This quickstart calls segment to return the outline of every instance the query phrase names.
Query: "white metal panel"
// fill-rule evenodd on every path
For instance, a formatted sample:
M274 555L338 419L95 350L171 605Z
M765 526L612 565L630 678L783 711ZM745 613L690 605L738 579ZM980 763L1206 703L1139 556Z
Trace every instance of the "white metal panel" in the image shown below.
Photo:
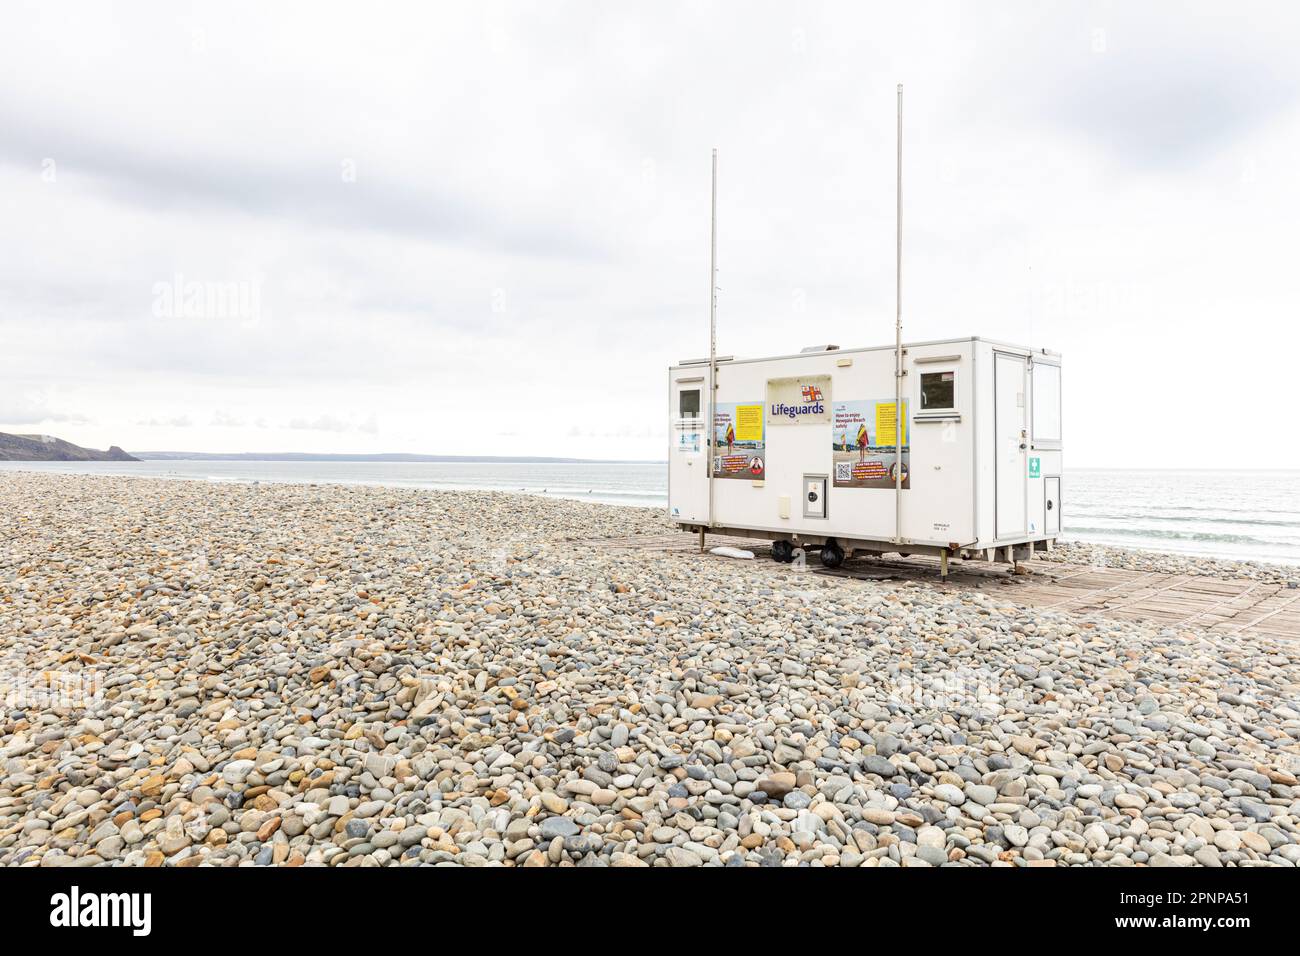
M995 539L996 505L996 467L994 441L995 430L994 403L993 347L989 342L977 341L973 347L975 357L972 390L974 394L974 423L973 430L974 484L976 507L974 537L979 548L989 547Z
M707 476L708 448L704 417L707 413L707 368L670 369L669 406L669 516L673 521L704 522L708 520L708 493ZM692 390L699 391L699 415L693 418L681 416L681 392Z
M1031 537L1052 537L1060 534L1060 488L1062 469L1062 452L1058 449L1044 449L1036 447L1031 440L1030 455L1039 458L1041 479L1030 479ZM1055 505L1051 510L1046 507L1047 500L1052 496L1052 485L1053 481L1055 490Z
M1044 358L1034 354L1029 367L1029 465L1028 472L1029 494L1028 532L1030 537L1059 534L1059 512L1053 516L1047 504L1051 497L1047 484L1049 478L1060 476L1062 422L1061 417L1061 370L1058 357Z
M912 422L911 489L904 492L903 535L910 541L970 545L976 538L974 509L975 495L973 465L978 417L975 410L972 383L975 377L975 344L966 340L957 348L949 346L908 347L904 366L908 373L903 393L909 397ZM921 416L920 372L952 371L956 377L956 417L937 418Z
M828 479L822 475L815 476L804 475L804 493L803 514L804 518L826 519L827 515L827 497Z
M1024 536L1027 530L1027 500L1026 360L1023 356L994 352L995 427L996 539L1002 540Z
M1061 480L1058 476L1045 479L1045 532L1050 535L1057 535L1060 531L1060 518L1061 514L1060 487Z

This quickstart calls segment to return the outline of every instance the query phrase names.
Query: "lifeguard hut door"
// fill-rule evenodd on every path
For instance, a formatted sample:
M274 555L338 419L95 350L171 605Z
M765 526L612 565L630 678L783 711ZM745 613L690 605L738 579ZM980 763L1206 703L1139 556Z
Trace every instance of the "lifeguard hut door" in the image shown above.
M995 350L995 481L996 485L995 508L995 536L997 540L1014 539L1023 540L1027 533L1028 489L1028 442L1026 406L1027 378L1027 357Z
M670 386L671 420L669 482L672 521L710 522L709 512L708 463L709 450L705 422L708 405L706 383L708 367L678 369Z

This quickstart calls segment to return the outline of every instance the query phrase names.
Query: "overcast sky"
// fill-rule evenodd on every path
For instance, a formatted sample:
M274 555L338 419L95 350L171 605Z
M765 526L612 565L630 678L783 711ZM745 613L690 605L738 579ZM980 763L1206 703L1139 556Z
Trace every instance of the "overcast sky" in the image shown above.
M134 450L403 452L665 458L666 366L708 352L709 149L719 148L719 352L782 355L810 344L877 345L893 341L895 83L905 83L905 338L982 335L1064 352L1066 466L1300 466L1290 415L1300 375L1295 223L1300 222L1300 63L1295 5L1234 3L466 3L462 4L68 3L6 3L0 28L0 428Z

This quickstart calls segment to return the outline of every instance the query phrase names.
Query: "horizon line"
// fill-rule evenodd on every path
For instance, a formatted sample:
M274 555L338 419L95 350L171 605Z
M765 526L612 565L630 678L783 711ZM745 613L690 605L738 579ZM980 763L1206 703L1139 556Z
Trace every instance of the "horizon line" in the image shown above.
M360 461L383 462L487 462L665 464L669 459L621 459L526 455L507 456L491 455L440 455L395 452L373 453L262 452L191 452L151 450L126 452L142 460L160 461L201 460L235 460L258 461L292 460L299 461Z

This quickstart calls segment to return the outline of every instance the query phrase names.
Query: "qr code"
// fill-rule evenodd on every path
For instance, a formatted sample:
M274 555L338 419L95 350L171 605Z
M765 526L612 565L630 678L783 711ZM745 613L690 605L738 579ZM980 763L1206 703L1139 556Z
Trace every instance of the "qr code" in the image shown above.
M835 464L835 481L848 481L852 480L852 464L849 462L839 462Z

